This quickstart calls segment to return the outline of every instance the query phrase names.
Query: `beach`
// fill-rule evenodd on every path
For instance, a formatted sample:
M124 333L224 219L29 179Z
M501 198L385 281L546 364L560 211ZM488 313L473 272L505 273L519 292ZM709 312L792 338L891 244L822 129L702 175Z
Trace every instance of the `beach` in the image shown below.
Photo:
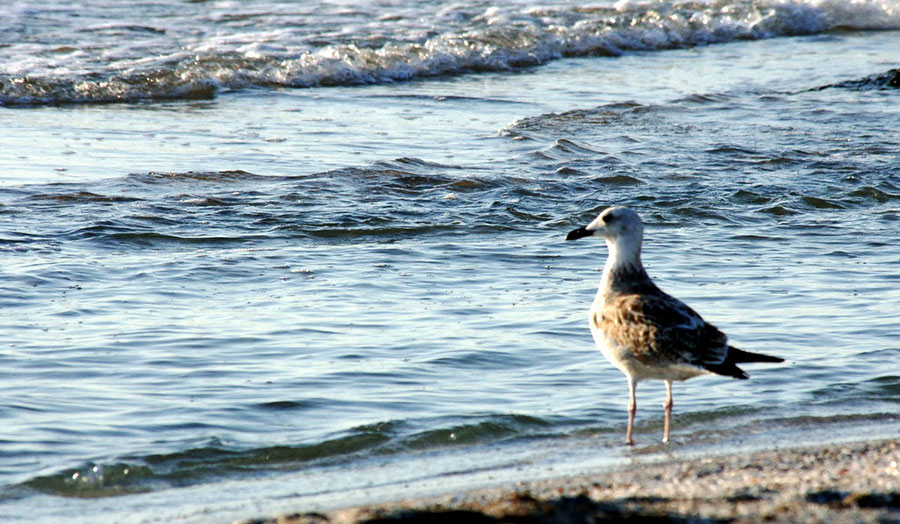
M91 524L216 524L315 511L338 523L442 508L488 516L579 508L588 514L763 519L788 505L787 520L831 512L852 519L895 518L888 508L862 507L897 491L866 470L892 473L886 440L900 436L900 133L900 0L396 0L57 2L10 0L0 3L0 362L0 522ZM609 249L599 237L567 242L566 236L612 205L633 208L644 224L641 261L653 282L723 332L732 346L785 361L741 365L749 380L707 375L675 384L670 446L662 446L665 384L649 380L638 387L634 448L624 446L629 388L625 377L595 346L588 318Z
M790 448L752 453L723 455L687 460L676 458L659 463L643 464L639 458L632 465L591 475L534 482L521 482L493 489L447 494L435 497L340 509L319 513L299 513L264 519L245 520L243 524L350 524L366 522L448 522L568 523L616 521L637 522L724 522L747 523L778 522L883 523L900 521L900 444L896 439L809 448Z

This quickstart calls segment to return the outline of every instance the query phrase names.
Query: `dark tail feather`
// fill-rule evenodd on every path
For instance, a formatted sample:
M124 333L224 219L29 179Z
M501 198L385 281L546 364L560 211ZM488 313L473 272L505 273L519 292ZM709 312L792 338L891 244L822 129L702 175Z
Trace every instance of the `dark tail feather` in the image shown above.
M765 362L776 363L783 362L784 359L777 357L745 351L729 345L726 361L737 364L738 363Z
M736 365L740 363L767 362L775 363L784 361L782 358L756 353L746 351L730 346L725 361L719 364L711 365L706 365L705 368L714 373L739 379L747 379L748 375Z
M703 366L708 370L714 373L739 379L746 379L750 377L732 361L727 360L720 364Z

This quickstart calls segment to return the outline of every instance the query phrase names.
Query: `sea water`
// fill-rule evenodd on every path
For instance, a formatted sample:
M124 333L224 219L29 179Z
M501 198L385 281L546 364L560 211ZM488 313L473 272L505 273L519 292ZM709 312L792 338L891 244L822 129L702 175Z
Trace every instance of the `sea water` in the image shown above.
M900 431L900 78L900 4L894 1L517 2L276 2L92 1L73 7L18 0L0 6L0 513L4 521L221 522L287 511L305 511L581 472L640 460L890 436ZM644 262L655 281L728 334L737 347L785 357L784 365L746 365L750 381L703 377L676 386L672 444L661 447L663 384L641 383L635 449L623 447L627 383L593 346L586 317L607 251L600 241L564 242L565 234L610 205L631 205L645 220Z

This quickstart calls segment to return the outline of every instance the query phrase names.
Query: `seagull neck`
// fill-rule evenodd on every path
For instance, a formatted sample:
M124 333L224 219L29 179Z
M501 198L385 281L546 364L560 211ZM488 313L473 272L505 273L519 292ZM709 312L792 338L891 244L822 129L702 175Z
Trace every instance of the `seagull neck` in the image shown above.
M640 244L607 241L609 253L603 272L599 292L605 296L610 296L615 294L626 293L645 292L649 287L655 287L643 267L640 256Z

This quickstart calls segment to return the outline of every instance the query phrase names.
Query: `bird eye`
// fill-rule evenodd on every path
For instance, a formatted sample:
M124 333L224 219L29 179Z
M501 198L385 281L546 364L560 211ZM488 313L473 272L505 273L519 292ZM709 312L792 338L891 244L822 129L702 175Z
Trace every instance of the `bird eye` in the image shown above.
M609 224L613 222L615 218L615 217L611 212L603 217L603 221L605 224Z

